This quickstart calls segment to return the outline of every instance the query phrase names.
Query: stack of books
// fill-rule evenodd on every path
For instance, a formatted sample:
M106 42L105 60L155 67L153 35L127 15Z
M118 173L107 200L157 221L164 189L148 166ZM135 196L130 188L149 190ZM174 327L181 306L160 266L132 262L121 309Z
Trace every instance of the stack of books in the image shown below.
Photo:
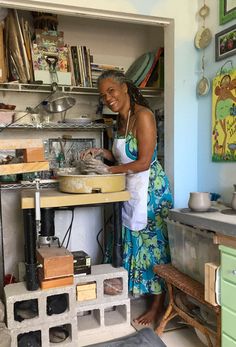
M90 64L91 68L92 86L93 87L97 87L97 80L98 78L104 71L109 70L116 70L121 72L124 73L124 68L122 67L108 64L92 63Z
M72 85L84 87L92 87L92 80L90 62L91 60L90 49L85 46L75 45L77 46L70 46L69 53L69 59L70 69L72 76Z

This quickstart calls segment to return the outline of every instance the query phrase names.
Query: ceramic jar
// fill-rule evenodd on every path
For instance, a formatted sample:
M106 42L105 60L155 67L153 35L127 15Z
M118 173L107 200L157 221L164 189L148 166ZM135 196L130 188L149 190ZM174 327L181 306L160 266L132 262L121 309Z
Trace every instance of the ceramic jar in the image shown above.
M234 193L233 191L232 201L231 202L231 206L233 210L236 210L236 190Z
M206 192L191 192L190 195L188 203L189 208L194 211L201 212L207 211L211 206L210 193Z

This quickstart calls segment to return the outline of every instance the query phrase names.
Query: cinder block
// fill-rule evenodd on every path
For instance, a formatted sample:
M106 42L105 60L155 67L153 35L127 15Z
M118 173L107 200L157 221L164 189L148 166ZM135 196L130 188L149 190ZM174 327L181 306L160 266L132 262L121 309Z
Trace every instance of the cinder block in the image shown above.
M92 304L85 307L78 308L78 313L77 317L78 321L78 335L87 333L88 334L97 333L110 329L112 325L117 328L122 327L130 326L130 299L125 299L121 300L117 299L112 302L99 304Z
M113 326L119 325L130 325L130 299L125 299L121 300L117 299L116 301L105 303L99 304L93 304L81 307L78 307L78 313L77 317L78 321L78 331L80 332L87 331L88 334L90 334L96 330L102 330L109 329Z
M75 306L76 308L76 300L75 287L74 285L70 286L56 288L52 288L47 290L43 290L39 289L35 291L29 291L26 289L25 282L10 284L4 287L5 298L7 326L9 329L27 327L37 327L41 324L50 323L51 321L55 321L55 316L57 320L58 319L63 316L66 319L70 319L76 315ZM38 305L38 315L35 317L30 319L26 319L21 322L16 321L14 318L14 304L23 301L32 300L36 298ZM68 307L66 311L62 313L55 315L56 314L49 316L47 313L47 298L53 295L57 295L60 294L66 294L68 299Z
M77 310L82 307L86 307L91 304L92 305L99 305L103 303L112 302L115 300L122 300L128 298L128 273L123 267L117 268L112 267L111 264L104 264L100 265L95 265L91 267L91 275L76 276L74 281L75 285L85 283L92 282L96 282L96 299L77 302ZM123 289L122 293L115 295L108 295L104 294L104 281L107 279L111 279L114 278L121 278L123 285Z
M57 319L53 322L48 323L50 324L42 324L37 327L29 327L31 326L14 329L10 329L11 337L12 341L11 343L11 347L17 347L18 337L22 334L27 334L31 332L35 332L38 331L40 332L41 342L41 347L49 347L55 344L50 342L49 332L51 328L60 326L64 326L68 327L69 333L69 334L68 338L64 341L59 343L60 347L69 346L73 347L77 347L78 345L77 319L74 317L70 320L65 319L65 317L59 319Z

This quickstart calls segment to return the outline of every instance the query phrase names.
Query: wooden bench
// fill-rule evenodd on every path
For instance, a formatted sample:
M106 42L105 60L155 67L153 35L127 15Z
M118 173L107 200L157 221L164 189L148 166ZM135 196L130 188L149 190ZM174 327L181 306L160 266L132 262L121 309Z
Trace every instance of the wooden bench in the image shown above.
M220 306L214 306L204 300L204 285L194 280L188 276L182 273L170 264L166 264L164 265L157 265L154 267L154 271L157 275L165 280L168 289L169 297L169 303L165 313L159 325L155 331L157 335L161 335L168 321L178 315L186 322L190 325L196 328L205 335L209 347L213 347L210 337L211 336L215 338L216 343L214 347L221 347L221 310ZM215 332L191 316L186 311L182 309L176 304L175 299L174 292L174 288L178 289L182 292L190 296L200 303L203 304L215 312L216 316L217 324L217 331Z

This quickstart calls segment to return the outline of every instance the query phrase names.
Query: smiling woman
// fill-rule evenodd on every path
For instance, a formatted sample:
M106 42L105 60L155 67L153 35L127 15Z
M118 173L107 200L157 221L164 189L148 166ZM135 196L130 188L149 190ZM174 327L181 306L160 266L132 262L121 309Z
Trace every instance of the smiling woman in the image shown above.
M147 325L156 320L160 314L164 300L165 287L162 281L153 271L154 265L170 262L170 258L166 224L164 220L173 203L168 180L157 158L157 135L155 118L147 102L133 82L122 73L114 70L107 70L98 78L98 86L101 98L106 106L117 114L117 130L114 135L112 151L105 149L98 150L93 148L86 151L83 156L92 155L92 157L101 156L113 162L112 166L105 165L106 172L114 174L121 173L126 173L126 188L131 194L130 200L123 203L122 214L122 231L123 265L128 272L128 285L131 295L152 295L153 301L151 308L134 321L139 324ZM111 262L108 244L106 255L108 254L106 261ZM97 170L96 164L93 169Z

